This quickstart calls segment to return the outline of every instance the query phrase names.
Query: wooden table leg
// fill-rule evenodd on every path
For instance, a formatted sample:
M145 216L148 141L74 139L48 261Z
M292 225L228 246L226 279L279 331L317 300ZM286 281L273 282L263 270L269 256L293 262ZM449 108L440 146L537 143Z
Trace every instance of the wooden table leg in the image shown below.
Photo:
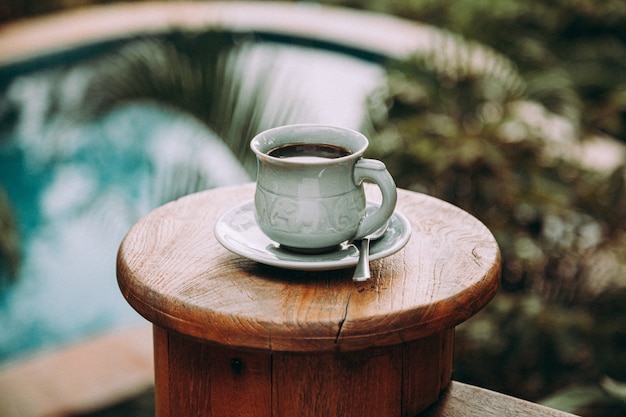
M268 352L248 350L237 350L202 342L155 326L156 407L157 417L172 417L180 415L259 417L306 417L329 416L354 417L372 416L381 417L413 417L437 400L441 391L447 387L451 379L452 369L453 329L398 345L347 352L317 353Z

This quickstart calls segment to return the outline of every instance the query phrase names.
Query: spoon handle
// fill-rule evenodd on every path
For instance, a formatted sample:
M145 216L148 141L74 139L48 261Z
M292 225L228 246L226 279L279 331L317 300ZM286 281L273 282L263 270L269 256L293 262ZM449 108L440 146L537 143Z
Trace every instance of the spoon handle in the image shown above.
M369 251L370 239L367 237L359 240L357 245L359 250L359 257L355 271L354 270L353 281L359 282L368 280L370 278L369 255Z

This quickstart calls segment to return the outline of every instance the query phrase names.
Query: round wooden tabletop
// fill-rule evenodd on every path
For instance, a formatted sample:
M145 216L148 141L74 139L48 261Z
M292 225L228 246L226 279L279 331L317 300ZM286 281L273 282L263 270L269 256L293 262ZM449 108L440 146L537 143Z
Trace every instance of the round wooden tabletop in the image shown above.
M397 344L422 337L451 328L470 317L490 301L498 290L501 266L499 248L490 231L474 217L462 210L443 201L421 194L399 189L397 210L409 218L413 233L406 246L396 254L372 262L372 280L360 283L351 281L353 268L328 271L296 271L263 265L230 252L215 239L213 230L216 220L229 209L254 197L254 183L192 194L158 208L136 223L124 239L118 252L117 271L119 285L126 300L143 316L157 326L203 340L233 348L296 352L350 351ZM370 187L367 193L376 198Z

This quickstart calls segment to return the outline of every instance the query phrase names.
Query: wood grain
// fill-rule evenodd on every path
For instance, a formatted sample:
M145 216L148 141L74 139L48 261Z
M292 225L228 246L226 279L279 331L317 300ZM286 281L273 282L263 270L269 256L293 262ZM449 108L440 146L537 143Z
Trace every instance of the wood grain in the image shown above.
M155 383L156 411L158 417L193 416L223 416L256 417L271 415L272 360L270 355L264 352L238 351L222 347L217 347L190 339L183 335L155 327L154 339L158 345L155 354L156 378Z
M118 251L118 281L124 297L143 316L160 327L233 348L251 348L272 351L303 352L346 351L393 345L443 331L465 320L485 305L498 291L500 271L500 252L494 238L484 225L464 211L444 202L422 194L399 190L398 209L411 221L412 235L406 247L396 254L372 263L373 279L365 283L352 283L352 269L322 272L291 271L262 265L233 254L221 246L213 237L213 226L219 216L235 205L253 199L254 183L189 195L159 208L140 220L127 234Z
M156 405L157 417L185 415L256 417L314 417L321 416L362 417L413 417L435 402L450 382L452 373L452 343L453 329L398 345L346 352L310 353L237 350L202 342L171 331L155 328L156 352Z
M419 417L472 417L476 416L485 417L575 417L575 415L488 390L454 381L448 390L444 392L439 401L423 413Z
M306 355L289 353L278 353L274 355L274 373L275 377L273 397L274 401L274 416L291 417L341 416L346 417L379 416L401 416L401 407L402 363L401 346L394 346L347 353L333 353Z
M436 401L442 391L448 387L452 377L454 328L443 332L434 334L422 339L418 339L413 342L403 344L403 396L402 394L404 416L414 416L425 409Z

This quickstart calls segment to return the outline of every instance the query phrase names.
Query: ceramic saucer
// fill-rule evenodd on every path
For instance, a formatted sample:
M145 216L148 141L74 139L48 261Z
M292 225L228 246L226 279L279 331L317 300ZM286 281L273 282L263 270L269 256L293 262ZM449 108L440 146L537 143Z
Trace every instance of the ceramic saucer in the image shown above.
M356 266L358 258L358 249L351 242L345 242L338 246L336 250L320 254L300 254L284 249L277 243L268 238L259 228L255 219L254 203L250 201L232 208L222 215L217 221L214 228L215 237L226 248L234 253L263 264L289 269L310 271L339 269ZM388 229L382 238L371 242L370 249L370 260L376 260L394 254L406 245L411 235L411 227L405 216L396 211L390 218Z

